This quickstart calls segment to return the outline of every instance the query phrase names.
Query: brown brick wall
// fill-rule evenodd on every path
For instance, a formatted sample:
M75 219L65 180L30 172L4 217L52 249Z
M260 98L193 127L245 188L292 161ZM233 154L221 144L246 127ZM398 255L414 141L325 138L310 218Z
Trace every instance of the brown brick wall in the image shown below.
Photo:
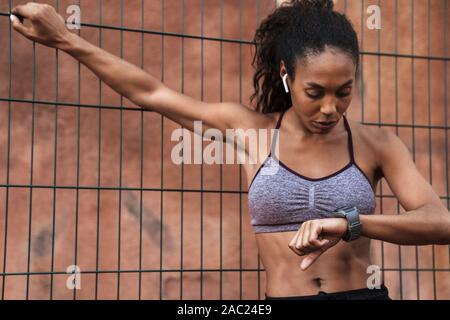
M0 5L0 190L0 272L4 266L4 237L7 229L6 272L19 274L6 276L4 299L25 299L27 290L28 251L30 255L29 271L40 273L29 277L28 298L47 300L50 296L50 276L53 246L54 262L53 299L70 299L74 294L66 288L66 267L76 263L84 272L96 270L98 251L98 299L117 299L119 287L120 298L138 299L139 272L122 272L118 286L119 222L120 215L120 270L137 271L142 257L141 299L152 299L164 298L180 298L180 271L181 255L183 259L182 289L184 298L199 299L202 285L202 298L209 299L223 299L239 299L242 279L242 299L258 299L258 279L260 295L264 296L264 272L257 273L258 258L248 214L245 193L197 192L201 190L247 190L243 170L241 184L239 166L173 165L170 159L170 134L178 125L166 118L162 122L160 114L135 110L97 109L98 105L117 107L121 105L120 97L96 78L89 70L64 53L34 44L9 29L8 7L27 2L1 0ZM397 132L413 154L418 168L447 205L448 192L448 142L444 128L449 119L444 77L449 75L448 61L420 57L448 57L449 23L444 24L444 0L414 2L414 16L410 0L398 0L398 9L395 17L395 1L381 0L382 26L380 31L365 29L366 7L378 1L338 0L335 7L347 13L359 35L362 52L363 89L355 98L348 112L349 117L375 126L379 122L395 131L393 124L406 124ZM101 46L110 52L123 57L161 79L169 86L198 99L209 101L239 101L241 89L242 103L249 104L252 72L250 45L206 40L203 44L203 75L201 71L202 41L195 39L165 35L163 53L159 34L124 31L103 28L101 32ZM402 247L373 240L373 261L386 268L385 281L394 299L434 299L450 299L449 246ZM163 27L161 1L145 1L144 22L141 21L141 0L128 0L124 2L123 27L170 33L182 33L181 1L165 0ZM239 0L225 0L223 10L223 36L220 32L220 0L206 0L204 10L204 37L239 39ZM251 40L257 24L257 11L261 20L274 7L274 0L244 0L242 8L242 39ZM99 45L100 2L81 0L82 23L94 25L81 27L81 37ZM185 0L184 17L184 34L201 36L201 0ZM384 180L377 191L377 206L378 213L397 214L397 202ZM102 25L120 26L120 0L102 0ZM82 290L77 290L76 299L94 299L96 290L96 273L82 274ZM143 137L142 249L140 253L141 137ZM65 8L76 1L59 0L59 11L64 14ZM68 188L50 188L54 186L83 186L79 190ZM137 108L128 101L123 99L124 108ZM54 214L55 238L52 246L52 231ZM7 167L8 137L10 143L8 172ZM116 190L119 185L135 190ZM163 241L161 245L161 215L163 227ZM57 100L61 105L44 104ZM100 231L97 252L97 225ZM47 188L27 188L29 184ZM56 179L54 174L56 142ZM57 1L43 1L55 6ZM190 272L203 267L204 272ZM372 55L379 51L389 55ZM392 56L395 51L404 56ZM177 192L182 188L191 192ZM100 174L100 192L97 187Z

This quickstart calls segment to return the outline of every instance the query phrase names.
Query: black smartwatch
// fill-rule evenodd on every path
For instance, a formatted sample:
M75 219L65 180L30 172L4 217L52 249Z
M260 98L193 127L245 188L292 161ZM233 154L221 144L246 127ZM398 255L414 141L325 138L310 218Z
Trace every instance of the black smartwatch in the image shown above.
M348 242L354 240L358 239L361 235L362 225L359 218L359 211L357 207L345 207L341 208L334 212L334 216L344 218L348 221L348 227L347 231L342 238L343 240Z

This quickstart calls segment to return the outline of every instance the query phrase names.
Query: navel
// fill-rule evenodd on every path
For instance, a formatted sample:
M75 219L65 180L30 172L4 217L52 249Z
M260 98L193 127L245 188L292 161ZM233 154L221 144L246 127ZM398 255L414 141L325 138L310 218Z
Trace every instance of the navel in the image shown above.
M321 287L323 283L323 279L319 277L318 278L314 278L313 280L314 284L318 286L319 288Z

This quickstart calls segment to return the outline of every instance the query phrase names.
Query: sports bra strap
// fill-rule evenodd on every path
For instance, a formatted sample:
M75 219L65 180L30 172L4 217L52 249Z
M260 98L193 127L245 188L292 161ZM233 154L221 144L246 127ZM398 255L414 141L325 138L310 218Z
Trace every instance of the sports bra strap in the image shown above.
M347 119L345 115L343 115L344 122L344 126L347 132L348 138L348 146L350 157L350 159L351 163L355 163L354 156L353 142L351 130ZM272 151L275 150L275 144L277 140L278 136L278 130L276 130L273 137L271 148L269 155L272 155ZM285 109L284 111L282 111L277 122L275 129L279 129L280 128L282 119L286 111Z
M343 115L344 121L344 125L348 133L348 145L351 162L351 163L355 163L354 156L353 144L352 139L352 135L350 127L348 123L348 121L345 115Z
M279 129L281 124L282 119L284 115L287 110L283 110L285 111L282 111L278 119L275 129Z
M286 111L285 109L284 111L282 111L278 119L275 129L276 129L274 134L273 137L272 143L271 145L271 149L269 155L272 155L272 151L275 150L275 144L278 138L278 129L280 128L282 119Z

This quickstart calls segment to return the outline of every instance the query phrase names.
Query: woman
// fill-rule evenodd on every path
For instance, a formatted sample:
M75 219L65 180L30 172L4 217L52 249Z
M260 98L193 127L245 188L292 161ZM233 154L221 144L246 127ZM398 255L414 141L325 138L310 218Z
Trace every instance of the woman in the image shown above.
M257 70L254 79L255 93L251 98L257 97L257 112L235 102L209 103L196 100L172 90L137 67L91 44L67 30L63 18L50 6L35 3L14 7L12 21L14 29L28 38L48 46L63 50L85 65L113 89L143 108L157 112L173 120L193 132L193 120L202 120L204 130L217 127L223 134L227 128L256 129L280 129L265 153L267 157L254 164L243 164L249 187L249 207L260 255L267 273L266 299L390 299L384 284L369 290L367 269L370 264L370 238L405 245L450 244L450 215L432 188L417 170L407 148L396 135L385 129L364 127L344 117L353 96L359 62L359 52L357 36L351 24L344 15L334 11L332 1L318 0L298 0L285 3L263 21L255 34ZM378 181L384 177L406 212L399 215L373 215L376 204L374 195ZM278 170L272 174L264 174L264 169L278 164ZM32 26L26 27L18 17L29 19Z

